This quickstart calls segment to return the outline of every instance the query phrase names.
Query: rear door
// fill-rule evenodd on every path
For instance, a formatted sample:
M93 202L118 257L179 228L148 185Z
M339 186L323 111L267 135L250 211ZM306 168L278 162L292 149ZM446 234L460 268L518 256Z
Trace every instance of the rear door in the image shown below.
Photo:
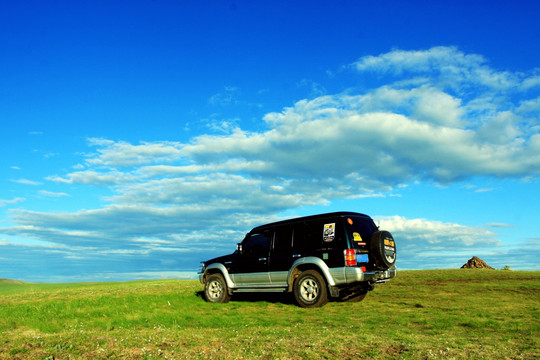
M294 226L290 224L277 227L274 230L274 239L270 253L269 265L270 277L271 282L273 285L286 286L288 273L295 259L293 252L292 243L294 231Z
M365 265L370 262L369 253L370 244L373 233L378 230L372 219L361 217L349 217L345 223L345 231L352 248L355 249L357 256L357 261L359 265Z

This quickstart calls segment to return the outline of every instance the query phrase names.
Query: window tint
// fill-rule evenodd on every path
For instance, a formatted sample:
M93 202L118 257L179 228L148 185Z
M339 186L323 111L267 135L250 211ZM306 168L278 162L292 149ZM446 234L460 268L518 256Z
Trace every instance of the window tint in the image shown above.
M361 248L367 246L373 234L376 230L375 224L370 219L366 219L360 218L352 217L346 219L345 224L347 235L349 237L351 245L355 248Z
M275 231L274 244L273 248L276 250L281 250L290 249L292 245L292 241L293 227L291 226L280 226L282 227L278 227Z
M245 254L268 255L271 239L271 231L266 231L262 233L252 233L243 245L243 251Z
M336 219L324 219L322 220L318 220L306 222L304 230L305 232L305 246L310 249L314 249L322 247L328 247L341 246L342 244L343 232L341 222Z
M313 249L316 245L320 245L322 242L322 238L323 230L322 223L318 221L312 221L306 222L305 231L305 248Z
M301 223L297 223L293 225L293 248L298 250L305 249L305 237L304 224L302 221Z

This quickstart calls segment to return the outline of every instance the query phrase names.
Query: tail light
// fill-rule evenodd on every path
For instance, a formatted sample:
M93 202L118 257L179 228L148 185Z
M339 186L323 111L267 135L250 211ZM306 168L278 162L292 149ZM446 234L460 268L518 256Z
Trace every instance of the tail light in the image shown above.
M344 251L345 259L345 265L348 266L356 266L357 264L357 262L356 253L354 249L347 249Z

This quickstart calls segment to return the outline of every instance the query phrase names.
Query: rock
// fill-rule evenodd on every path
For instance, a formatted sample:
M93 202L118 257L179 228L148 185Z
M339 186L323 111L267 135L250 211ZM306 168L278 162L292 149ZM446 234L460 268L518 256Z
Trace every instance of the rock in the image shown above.
M472 258L468 260L469 261L460 268L464 269L494 269L494 268L488 265L481 259L475 256L472 257Z

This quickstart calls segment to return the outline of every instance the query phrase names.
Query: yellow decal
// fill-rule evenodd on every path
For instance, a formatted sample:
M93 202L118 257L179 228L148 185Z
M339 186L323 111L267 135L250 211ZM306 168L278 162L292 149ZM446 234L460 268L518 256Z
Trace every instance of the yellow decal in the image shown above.
M354 232L353 235L353 240L357 242L361 242L362 240L361 236L358 232Z
M395 243L394 241L389 239L385 239L384 241L384 245L391 246L391 247L395 247Z

